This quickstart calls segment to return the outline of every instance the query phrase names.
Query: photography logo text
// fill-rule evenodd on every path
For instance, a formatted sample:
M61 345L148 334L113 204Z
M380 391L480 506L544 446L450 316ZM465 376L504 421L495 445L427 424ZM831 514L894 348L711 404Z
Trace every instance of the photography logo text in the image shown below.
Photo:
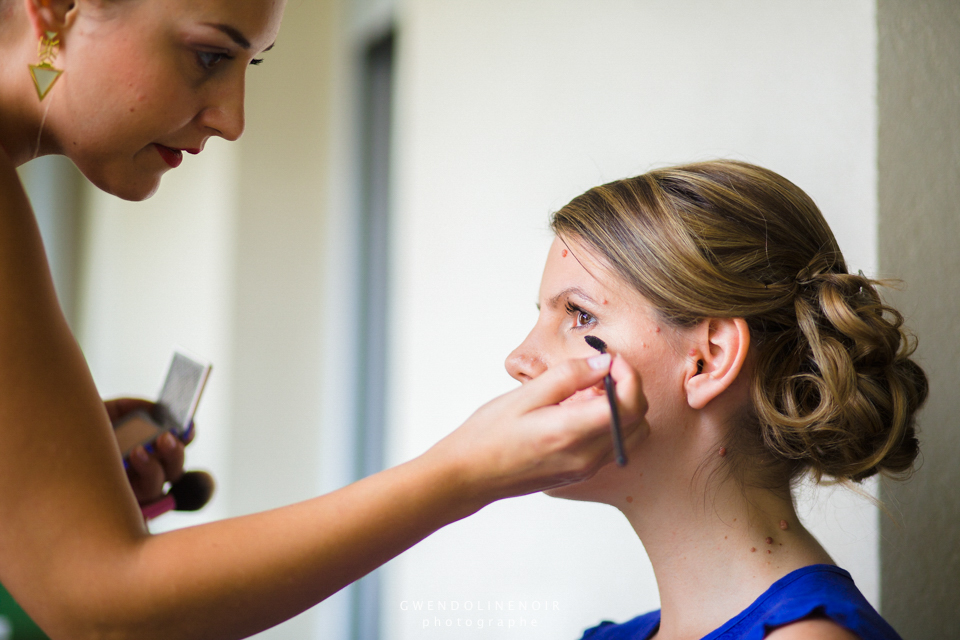
M536 628L543 625L545 617L560 610L560 602L552 600L402 600L399 605L400 610L411 616L416 616L417 623L420 628L470 628L479 629L500 628L517 630Z

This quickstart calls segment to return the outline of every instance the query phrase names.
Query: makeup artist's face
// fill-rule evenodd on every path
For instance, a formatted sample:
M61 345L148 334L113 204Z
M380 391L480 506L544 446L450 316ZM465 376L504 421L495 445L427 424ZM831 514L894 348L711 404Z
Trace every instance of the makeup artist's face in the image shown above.
M244 129L244 79L251 62L275 41L284 7L284 0L125 0L106 3L77 0L74 19L61 35L62 46L56 65L65 71L47 98L51 106L46 124L57 150L71 158L82 172L101 189L127 199L143 199L155 192L162 174L178 166L184 152L199 152L212 135L235 141Z
M606 342L610 352L622 355L639 373L649 408L646 416L651 435L627 454L630 463L622 469L610 463L588 481L547 492L554 496L619 504L639 486L645 473L648 479L659 477L655 472L674 447L682 445L684 419L689 409L683 387L684 372L689 366L682 333L661 320L653 307L641 296L599 264L595 257L581 245L556 238L550 248L540 287L538 321L524 341L507 358L506 367L511 376L522 382L533 379L552 366L569 358L590 356L597 353L583 340L586 335L595 335ZM572 396L568 403L605 393L602 384Z

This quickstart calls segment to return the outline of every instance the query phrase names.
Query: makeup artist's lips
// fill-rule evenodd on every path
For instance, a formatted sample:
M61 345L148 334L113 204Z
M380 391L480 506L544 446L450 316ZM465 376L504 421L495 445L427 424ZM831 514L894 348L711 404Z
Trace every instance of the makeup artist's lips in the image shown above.
M175 149L156 143L154 145L162 158L171 168L177 168L182 162L183 157L182 153L179 149Z

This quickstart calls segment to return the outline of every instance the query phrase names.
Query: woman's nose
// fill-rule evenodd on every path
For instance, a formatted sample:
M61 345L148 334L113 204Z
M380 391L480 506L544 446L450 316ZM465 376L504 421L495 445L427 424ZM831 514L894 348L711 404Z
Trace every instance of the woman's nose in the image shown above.
M510 353L505 362L505 366L509 374L515 379L523 383L535 378L546 370L547 366L541 354L532 343L530 335L514 351Z
M245 93L243 78L221 88L207 107L203 109L199 115L201 125L216 135L230 141L235 141L242 135L245 125L244 101Z

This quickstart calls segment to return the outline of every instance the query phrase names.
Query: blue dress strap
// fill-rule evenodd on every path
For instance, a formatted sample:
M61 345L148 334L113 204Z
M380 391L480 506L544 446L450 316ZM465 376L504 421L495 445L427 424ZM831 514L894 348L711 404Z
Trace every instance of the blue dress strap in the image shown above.
M825 618L854 633L862 640L903 640L867 601L858 589L849 573L837 566L820 564L801 568L788 574L776 582L745 610L714 631L706 635L703 640L761 640L774 628L813 616ZM660 611L654 611L622 624L607 622L586 631L581 640L647 640L659 629Z

